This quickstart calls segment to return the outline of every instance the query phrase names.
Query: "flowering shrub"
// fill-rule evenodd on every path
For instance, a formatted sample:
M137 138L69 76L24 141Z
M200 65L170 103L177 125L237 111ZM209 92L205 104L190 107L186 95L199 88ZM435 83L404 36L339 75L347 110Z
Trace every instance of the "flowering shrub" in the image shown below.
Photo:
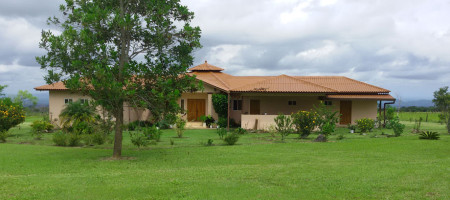
M362 119L356 120L357 126L360 129L361 133L364 133L369 131L374 128L374 121L373 119L363 118Z
M25 112L22 106L18 103L14 103L8 98L2 98L4 99L0 99L0 132L5 132L9 130L11 128L25 121Z
M292 120L292 123L297 133L300 134L300 138L305 138L309 136L314 128L317 126L317 114L316 112L308 111L298 111L297 113L293 113L291 116Z

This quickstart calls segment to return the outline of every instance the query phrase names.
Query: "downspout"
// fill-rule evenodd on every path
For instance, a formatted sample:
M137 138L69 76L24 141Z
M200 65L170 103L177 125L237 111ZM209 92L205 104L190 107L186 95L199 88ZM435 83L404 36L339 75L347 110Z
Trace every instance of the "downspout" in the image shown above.
M384 113L384 122L383 127L387 126L386 125L386 104L393 104L397 101L395 100L391 101L393 102L388 102L384 103L384 109L383 107Z
M230 103L231 105L230 98L230 92L228 92L228 104L227 113L228 111L227 116L227 131L229 131L230 121Z

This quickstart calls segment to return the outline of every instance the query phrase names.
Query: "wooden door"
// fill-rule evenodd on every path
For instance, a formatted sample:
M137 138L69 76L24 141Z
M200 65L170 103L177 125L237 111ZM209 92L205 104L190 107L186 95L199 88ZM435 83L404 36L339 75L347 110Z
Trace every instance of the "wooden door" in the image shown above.
M205 99L188 99L187 104L187 108L188 115L187 117L188 121L200 121L200 117L204 115L206 110L205 107Z
M250 114L252 114L259 115L260 113L260 100L250 100Z
M340 115L341 113L340 120L340 124L346 125L344 124L349 124L351 123L352 103L351 101L341 101L340 104Z

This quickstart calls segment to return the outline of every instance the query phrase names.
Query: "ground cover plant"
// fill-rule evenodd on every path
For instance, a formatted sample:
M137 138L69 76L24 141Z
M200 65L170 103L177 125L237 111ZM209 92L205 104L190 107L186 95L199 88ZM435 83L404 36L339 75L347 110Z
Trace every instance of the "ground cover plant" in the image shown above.
M376 133L380 137L372 138L367 135L351 134L346 127L337 127L335 133L329 136L329 143L313 143L313 137L299 140L296 134L285 137L285 142L279 143L281 136L268 133L249 133L241 135L235 146L229 146L222 142L214 129L193 130L185 129L184 138L178 138L175 129L163 130L159 144L137 148L132 144L128 134L124 135L124 155L126 159L120 160L110 160L111 143L73 148L55 146L51 140L52 136L57 133L44 134L41 140L35 140L31 133L31 123L40 117L27 117L24 123L10 130L11 135L6 142L0 145L0 199L450 199L448 188L450 177L448 172L450 143L450 136L445 133L446 127L437 123L423 122L422 129L440 133L440 140L419 140L418 135L410 132L415 123L407 121L402 123L406 125L404 133L399 137L385 137L394 134L392 129L373 129L372 133ZM206 147L209 140L214 141L214 145ZM346 136L338 141L340 135ZM318 135L313 131L312 136Z

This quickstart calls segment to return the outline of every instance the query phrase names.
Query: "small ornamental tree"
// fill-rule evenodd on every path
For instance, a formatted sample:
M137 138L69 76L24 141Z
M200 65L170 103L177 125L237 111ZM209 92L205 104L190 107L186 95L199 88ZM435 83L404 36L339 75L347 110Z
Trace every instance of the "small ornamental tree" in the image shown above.
M227 95L223 94L213 94L212 97L213 108L220 118L226 118L228 114L228 100Z
M22 107L21 104L12 102L10 98L1 98L0 101L0 133L4 133L1 135L6 135L6 132L10 129L14 127L23 122L24 122L25 118L25 112ZM4 141L5 141L5 138L0 139Z
M134 106L149 108L157 121L173 115L173 112L179 111L179 107L176 103L182 92L196 90L197 83L194 77L186 74L187 70L193 63L193 58L191 54L195 49L200 47L200 28L189 25L195 15L185 6L181 5L179 0L164 1L146 0L95 0L91 1L83 0L66 0L65 5L61 5L62 20L56 17L50 18L48 23L60 29L59 33L54 33L50 31L42 31L41 48L47 51L46 55L36 58L41 67L47 70L48 74L45 78L48 83L63 81L69 90L90 96L100 106L116 118L113 157L121 157L124 108L126 102Z
M300 138L304 139L309 136L314 129L317 125L317 113L316 113L312 111L298 111L297 113L293 113L291 116L292 120L292 123L296 131L300 136Z

